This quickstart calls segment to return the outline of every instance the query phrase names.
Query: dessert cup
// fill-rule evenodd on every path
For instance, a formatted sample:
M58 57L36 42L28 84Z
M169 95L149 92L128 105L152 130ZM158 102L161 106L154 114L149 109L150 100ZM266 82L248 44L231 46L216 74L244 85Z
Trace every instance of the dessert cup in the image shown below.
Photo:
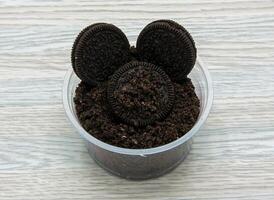
M75 90L78 85L80 80L72 70L68 71L65 77L63 88L63 102L65 111L69 120L76 130L84 140L88 149L90 155L101 167L114 174L127 179L146 179L160 176L170 171L180 164L186 157L190 151L193 137L201 128L204 124L209 114L213 100L213 87L210 75L207 69L199 57L193 69L189 75L195 87L195 91L200 101L200 113L197 121L191 130L179 139L165 145L153 148L145 149L128 149L115 146L102 142L91 135L81 126L77 117L74 105L73 99L75 95Z

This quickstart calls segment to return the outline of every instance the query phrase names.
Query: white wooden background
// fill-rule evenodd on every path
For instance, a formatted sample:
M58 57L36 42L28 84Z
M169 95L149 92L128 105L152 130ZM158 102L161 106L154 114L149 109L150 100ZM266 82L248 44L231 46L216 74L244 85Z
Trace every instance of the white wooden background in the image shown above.
M229 199L251 200L274 199L274 0L268 0L149 0L120 0L114 1L92 0L0 0L0 199L34 200L41 199L158 199L206 199L210 200ZM200 55L208 66L214 81L215 98L213 109L204 128L195 138L192 151L183 164L171 173L157 179L139 182L128 181L108 174L91 160L84 146L83 142L67 121L62 107L61 92L63 78L70 65L70 48L77 33L85 26L98 21L104 21L116 24L127 34L131 42L135 41L138 34L146 24L160 18L168 18L176 20L186 26L194 36Z

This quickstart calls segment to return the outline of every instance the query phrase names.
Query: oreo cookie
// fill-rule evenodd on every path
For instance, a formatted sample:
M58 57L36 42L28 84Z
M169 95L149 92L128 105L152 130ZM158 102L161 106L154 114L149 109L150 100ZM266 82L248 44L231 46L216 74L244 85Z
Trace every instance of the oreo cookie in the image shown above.
M163 120L168 115L172 108L174 103L174 90L173 85L167 74L159 67L150 63L135 61L128 63L114 73L108 83L107 92L107 102L112 115L117 118L130 125L137 127L143 127L151 124L158 120Z
M123 32L118 28L111 24L102 23L98 23L87 27L80 32L73 45L71 59L73 68L77 76L83 81L91 85L98 85L98 83L108 80L109 76L113 74L118 68L131 60L130 46L127 38Z
M190 40L194 48L195 53L194 57L195 55L195 59L196 61L197 51L194 40L193 39L189 32L181 25L178 23L172 20L164 19L160 19L162 20L157 20L151 23L150 24L158 22L165 23L166 23L171 26L182 32L184 34L188 35L188 37Z
M141 32L137 40L137 50L140 60L147 62L150 62L154 64L162 67L172 80L178 82L185 79L195 65L197 51L193 40L191 36L184 27L177 23L171 20L157 20L147 25Z
M75 68L75 51L76 47L79 42L80 39L85 32L92 28L93 28L98 25L107 24L105 23L96 23L94 24L93 24L84 28L78 35L75 40L72 47L71 54L71 63L74 71L76 71Z

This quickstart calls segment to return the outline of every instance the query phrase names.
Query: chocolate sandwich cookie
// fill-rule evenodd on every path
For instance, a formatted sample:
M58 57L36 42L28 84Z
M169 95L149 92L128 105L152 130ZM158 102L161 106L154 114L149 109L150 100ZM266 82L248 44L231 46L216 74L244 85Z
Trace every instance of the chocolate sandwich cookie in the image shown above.
M79 33L74 42L72 47L71 54L71 63L74 71L76 71L75 68L75 50L78 43L83 34L88 30L95 27L95 26L105 24L107 23L95 23L91 25L86 27Z
M173 81L180 81L188 76L194 65L196 60L196 49L195 44L191 36L187 31L187 30L177 23L171 20L158 20L147 25L141 32L138 38L137 43L137 50L139 57L142 61L150 62L157 65L162 67L163 69L169 76Z
M195 55L194 54L195 58L195 62L196 61L197 51L194 40L193 39L189 32L181 25L178 23L172 20L164 19L160 19L162 20L157 20L151 23L161 22L162 23L166 23L171 26L182 32L183 34L187 34L189 39L190 39L191 42L193 47L194 47Z
M102 23L98 23L90 26L86 28L80 33L76 39L72 49L72 65L75 72L78 77L83 81L91 85L95 85L108 79L108 77L114 73L118 68L126 63L131 60L130 50L130 46L126 36L120 29L115 26L111 24Z
M173 85L167 74L159 67L150 63L134 61L129 63L128 63L116 71L112 76L108 84L107 93L107 100L111 113L117 118L128 124L138 127L142 127L151 124L157 120L163 120L169 113L173 106L174 100L174 90Z

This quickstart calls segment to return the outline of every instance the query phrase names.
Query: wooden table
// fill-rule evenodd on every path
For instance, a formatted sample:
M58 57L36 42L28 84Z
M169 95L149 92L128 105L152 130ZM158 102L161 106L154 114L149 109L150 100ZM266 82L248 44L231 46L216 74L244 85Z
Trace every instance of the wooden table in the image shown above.
M143 0L133 1L127 0L107 1L47 0L43 1L33 0L0 0L0 200L15 199L21 200L54 199L158 199L232 199L251 200L274 199L274 2L270 0L187 0L183 1L175 0L165 1L155 0L147 1ZM192 34L197 44L199 54L207 65L213 78L215 97L213 109L205 126L194 139L193 149L183 164L167 175L153 180L134 182L118 178L107 173L91 160L82 141L66 119L62 105L61 92L64 75L70 67L70 50L75 37L80 30L91 23L102 21L114 23L124 31L133 45L142 28L148 23L159 18L171 18L183 24Z

